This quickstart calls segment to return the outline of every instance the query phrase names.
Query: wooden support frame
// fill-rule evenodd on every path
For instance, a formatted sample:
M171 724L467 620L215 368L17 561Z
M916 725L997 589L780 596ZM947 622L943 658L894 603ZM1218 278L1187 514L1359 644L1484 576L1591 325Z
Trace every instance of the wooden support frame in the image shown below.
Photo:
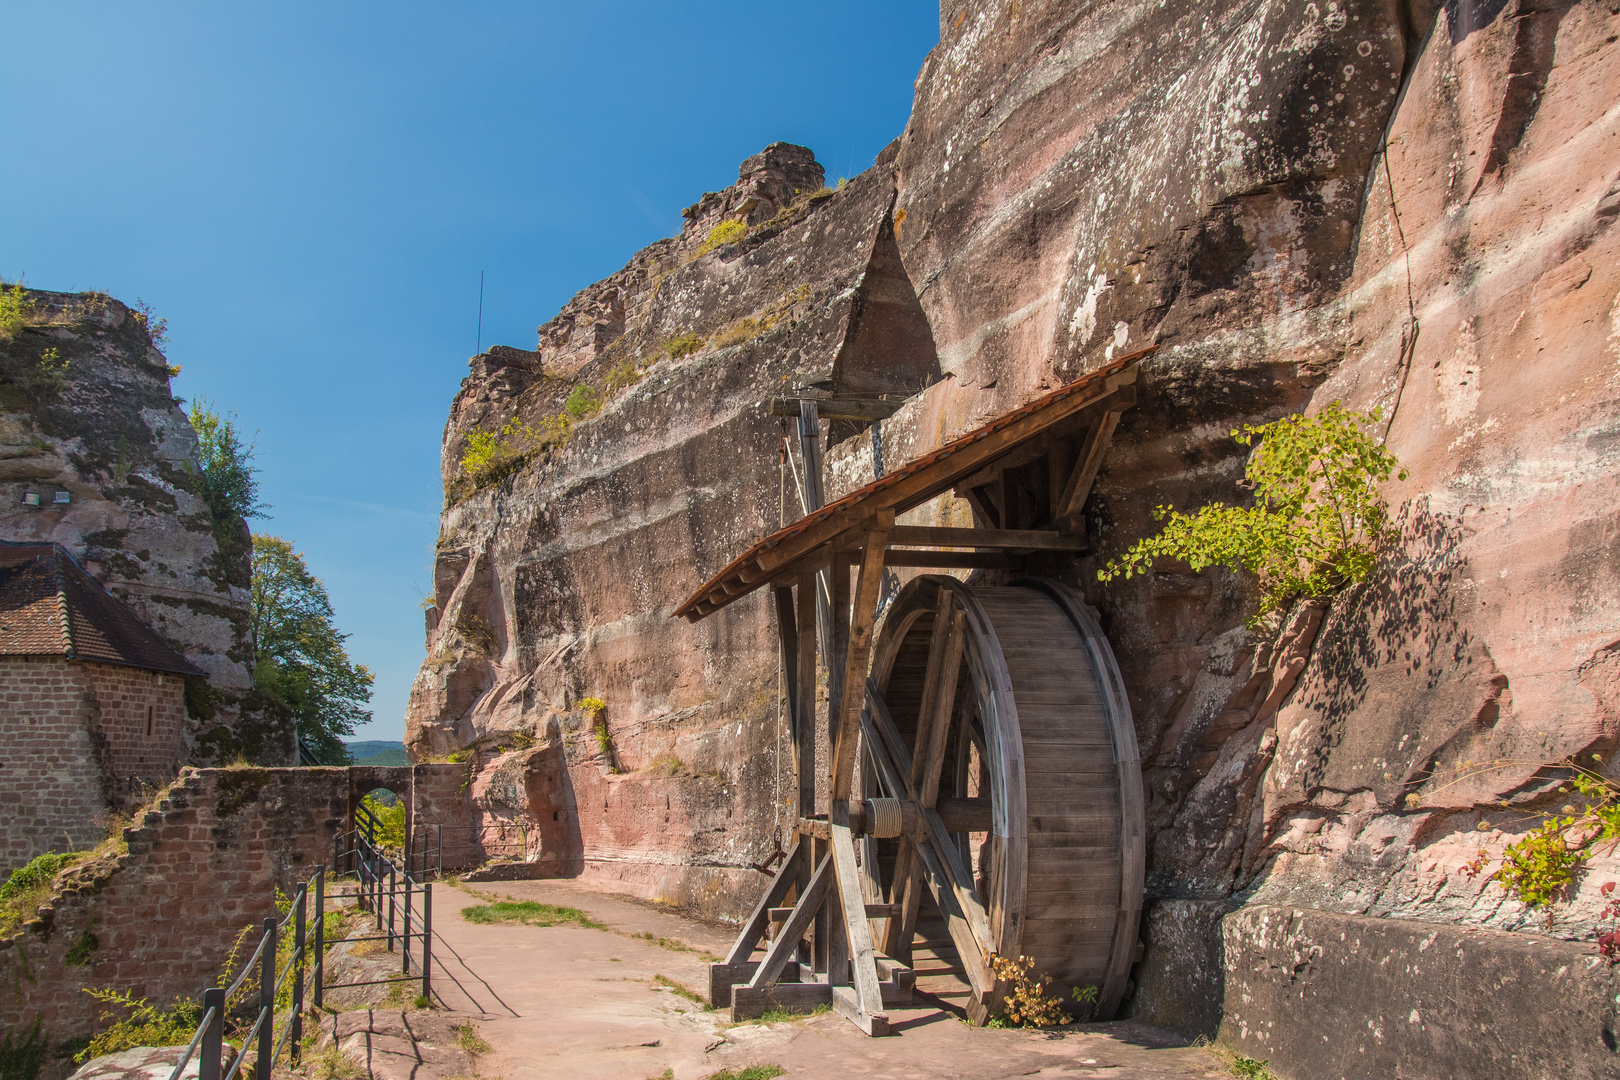
M710 1001L741 1019L778 1006L806 1008L828 1003L871 1036L890 1032L886 1008L908 1000L913 978L907 963L924 888L943 916L972 988L969 1015L982 1022L999 993L986 959L998 946L959 838L966 833L999 832L1002 811L958 784L942 806L940 782L952 728L962 732L986 706L957 694L962 677L981 685L982 642L984 612L969 617L942 591L933 624L912 752L868 678L885 567L1022 569L1026 558L1086 551L1082 512L1121 414L1135 402L1135 364L1152 348L1129 355L824 507L820 419L884 411L867 405L809 399L773 401L773 413L796 416L805 518L752 546L678 610L686 619L701 619L759 587L772 587L793 736L795 834L786 857L723 961L710 966ZM855 842L892 817L892 807L864 803L854 781L859 759L868 795L902 801L899 855L890 887L858 865ZM952 488L974 508L976 529L897 524L896 516ZM826 677L828 761L817 762L817 661ZM876 858L875 840L861 839L867 865ZM817 806L819 776L826 776L822 806Z

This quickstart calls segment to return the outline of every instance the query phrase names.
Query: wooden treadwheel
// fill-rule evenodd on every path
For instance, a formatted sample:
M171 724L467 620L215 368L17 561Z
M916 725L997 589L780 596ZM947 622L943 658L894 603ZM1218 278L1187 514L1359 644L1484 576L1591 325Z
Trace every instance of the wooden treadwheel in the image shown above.
M1070 988L1098 988L1097 1018L1111 1019L1123 994L1135 948L1145 866L1143 802L1134 727L1112 652L1084 600L1062 584L1030 578L1011 586L970 586L948 576L928 575L911 580L888 609L874 654L868 750L880 740L905 747L888 746L890 766L864 753L862 794L915 802L937 814L950 839L930 853L928 829L891 839L862 836L864 891L898 907L895 917L873 924L879 951L907 963L921 892L951 892L951 879L972 881L972 896L956 896L961 913L946 920L977 990L969 1014L979 1022L995 1012L1002 989L988 973L988 955L1030 956L1066 1000ZM909 778L891 766L910 764Z

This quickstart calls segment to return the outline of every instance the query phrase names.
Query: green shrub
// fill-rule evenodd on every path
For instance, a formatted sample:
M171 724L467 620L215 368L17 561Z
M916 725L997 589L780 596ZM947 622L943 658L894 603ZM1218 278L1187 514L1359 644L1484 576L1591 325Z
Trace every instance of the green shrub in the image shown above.
M8 936L36 917L37 909L50 898L52 885L58 873L82 861L88 856L88 852L48 853L41 855L14 871L0 888L0 937Z
M404 801L397 798L392 805L385 805L368 794L362 801L362 805L376 817L378 822L377 843L386 850L402 850L404 845L406 808Z
M575 386L564 402L564 410L574 420L584 420L596 414L602 408L600 400L594 389L587 384L582 383Z
M201 1009L192 999L183 999L164 1011L146 1001L112 989L86 989L87 993L98 1001L114 1007L101 1013L100 1020L108 1025L96 1034L87 1046L73 1057L79 1064L92 1058L136 1047L184 1046L188 1044L200 1020ZM127 1015L120 1017L118 1010L127 1010Z
M0 282L0 341L9 340L17 331L30 322L34 312L34 306L27 296L24 288L20 281L7 288L4 284Z
M1335 400L1317 416L1290 416L1263 426L1247 425L1230 433L1241 445L1259 443L1246 465L1244 485L1256 491L1254 506L1243 508L1214 503L1189 516L1162 504L1152 512L1155 520L1168 522L1158 535L1140 540L1097 572L1100 581L1149 573L1160 557L1185 560L1195 573L1214 563L1256 575L1263 593L1256 619L1299 598L1327 595L1367 577L1374 565L1378 548L1395 536L1377 486L1394 474L1407 478L1396 457L1363 430L1378 421L1380 412L1352 413Z

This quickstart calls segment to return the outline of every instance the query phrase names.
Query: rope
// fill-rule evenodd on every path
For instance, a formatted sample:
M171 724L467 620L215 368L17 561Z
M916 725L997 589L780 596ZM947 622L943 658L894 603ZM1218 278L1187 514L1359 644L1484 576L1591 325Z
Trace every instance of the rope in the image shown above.
M866 807L870 809L872 815L869 830L871 836L881 839L901 836L903 827L901 803L898 799L882 798L866 799Z
M1397 412L1401 403L1415 353L1415 347L1420 326L1416 315L1411 273L1410 254L1399 215L1388 158L1389 154L1389 144L1387 140L1381 149L1382 164L1391 203L1391 211L1404 257L1408 311L1407 325L1403 327L1399 357L1400 377L1395 397L1385 429L1382 441L1386 443Z

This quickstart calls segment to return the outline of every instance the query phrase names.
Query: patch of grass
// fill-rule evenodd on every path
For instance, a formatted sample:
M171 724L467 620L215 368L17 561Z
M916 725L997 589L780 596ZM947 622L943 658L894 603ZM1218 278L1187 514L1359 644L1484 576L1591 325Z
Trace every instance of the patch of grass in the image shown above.
M99 946L99 941L90 929L86 927L74 942L64 957L64 966L84 966L90 963L93 954Z
M1275 1075L1268 1070L1268 1060L1258 1060L1241 1055L1225 1044L1202 1039L1195 1044L1219 1060L1226 1068L1231 1075L1242 1080L1276 1080Z
M501 900L478 907L470 907L462 910L461 915L467 921L479 924L491 924L499 922L513 922L542 927L572 924L585 928L603 930L609 929L606 925L592 918L579 909L533 901Z
M696 250L695 255L700 256L708 253L721 246L732 244L744 239L748 233L748 227L743 221L729 220L721 222L712 228L703 242Z
M684 768L684 764L678 756L667 753L654 758L649 764L648 769L655 774L667 777L672 777L679 774Z
M50 899L55 878L63 871L77 865L92 853L86 852L44 853L13 872L0 888L0 937L9 936L34 919L38 908Z
M642 379L643 373L633 360L626 359L608 371L604 379L604 389L606 394L611 395L616 394L634 385Z
M301 1061L301 1069L313 1080L360 1080L367 1075L366 1070L344 1054L335 1046L331 1046L316 1054L304 1057Z
M472 1024L458 1025L455 1029L457 1036L457 1045L465 1052L476 1057L490 1052L491 1047L480 1035L476 1026Z
M694 333L689 332L677 336L664 343L660 351L674 361L697 352L707 344L706 340Z
M700 956L709 962L718 962L721 958L702 949L694 947L676 939L661 937L648 931L627 935L634 939L648 942L669 951L692 953Z
M677 996L697 1005L705 1011L709 1011L711 1007L704 997L681 983L661 974L656 974L653 981L656 985L666 988Z
M769 1080L786 1074L786 1069L780 1065L772 1064L755 1064L736 1071L726 1070L712 1074L705 1080Z

